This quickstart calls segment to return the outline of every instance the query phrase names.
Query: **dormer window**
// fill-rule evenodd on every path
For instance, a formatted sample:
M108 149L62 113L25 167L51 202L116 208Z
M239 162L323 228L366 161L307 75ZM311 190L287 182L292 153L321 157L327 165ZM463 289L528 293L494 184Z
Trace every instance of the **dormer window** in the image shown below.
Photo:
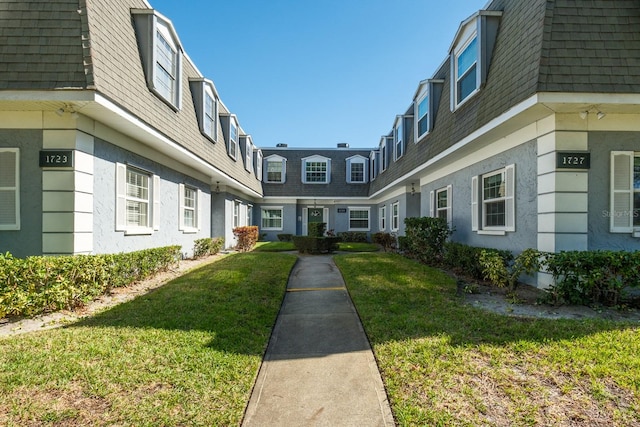
M371 181L375 180L376 176L377 176L377 172L379 152L377 151L372 151L370 154L370 179Z
M330 182L330 159L322 156L312 156L302 159L302 182L305 184L326 184Z
M502 12L498 11L488 11L484 10L476 13L462 23L455 37L450 51L451 57L451 107L453 111L477 93L486 81L498 30L499 22Z
M404 153L404 118L403 116L397 116L394 126L394 130L393 134L394 140L394 161L396 161L402 157Z
M254 150L251 136L248 135L244 137L243 136L244 144L245 169L250 172L253 170L253 150Z
M368 173L367 169L368 163L368 159L360 155L356 155L346 159L346 169L347 183L367 183Z
M284 183L286 180L286 158L276 155L271 155L264 159L265 166L264 168L265 172L264 181L267 183Z
M196 114L201 133L213 142L217 142L218 96L213 84L210 80L199 78L201 79L190 79L190 86Z
M417 143L426 135L431 131L434 125L437 108L439 104L444 80L438 79L429 79L421 81L414 97L414 142Z
M180 110L182 62L182 47L170 20L151 9L134 9L132 12L135 25L137 38L147 82L149 89L175 110Z
M235 159L237 155L238 141L238 127L234 120L231 120L229 126L229 137L228 152L229 156Z
M384 172L387 169L389 156L388 149L388 140L392 140L394 138L386 137L382 137L380 143L379 149L380 155L380 173Z
M262 151L258 149L259 150L255 150L255 172L256 178L260 181L262 181L262 172L263 156Z

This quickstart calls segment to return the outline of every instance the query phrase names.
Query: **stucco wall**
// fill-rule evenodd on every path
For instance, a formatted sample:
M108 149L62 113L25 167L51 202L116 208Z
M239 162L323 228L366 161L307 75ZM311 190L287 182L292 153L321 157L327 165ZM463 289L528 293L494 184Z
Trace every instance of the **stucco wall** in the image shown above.
M430 203L429 198L430 192L452 184L452 226L455 230L451 237L451 240L474 246L504 249L519 252L527 248L537 248L537 154L535 141L531 141L483 161L476 163L453 174L444 177L421 187L421 204L422 216L429 216ZM471 177L503 168L511 164L515 164L515 232L508 232L503 236L480 235L471 230Z
M606 249L613 250L640 250L640 239L632 237L631 233L611 233L609 213L611 209L610 204L611 160L611 151L633 151L640 152L640 132L589 132L588 144L591 155L591 166L588 173L589 200L588 205L588 250Z
M21 226L20 230L14 231L0 230L0 253L9 252L17 257L23 257L42 254L42 172L39 166L39 150L42 149L43 133L41 129L0 129L0 147L19 148L19 162L20 172L19 176L20 196L20 214Z
M128 252L153 247L159 247L169 245L181 245L183 254L190 256L193 251L193 240L210 236L211 224L211 202L209 186L160 164L132 153L96 138L94 148L94 165L95 169L94 182L94 253L107 253ZM116 195L115 184L116 162L128 163L159 176L161 181L160 229L155 231L150 235L132 235L126 236L124 232L115 231L115 199ZM202 228L196 233L185 233L179 230L179 183L187 184L201 190L203 195L201 211L202 217Z

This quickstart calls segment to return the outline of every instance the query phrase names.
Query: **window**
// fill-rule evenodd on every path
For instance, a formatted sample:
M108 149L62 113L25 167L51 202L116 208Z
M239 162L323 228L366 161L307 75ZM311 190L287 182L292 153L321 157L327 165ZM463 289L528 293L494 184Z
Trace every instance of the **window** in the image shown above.
M502 12L481 10L463 22L454 38L454 42L450 50L451 58L451 107L452 111L472 97L486 81L493 51L495 44Z
M320 156L314 156L302 159L303 166L302 171L302 182L306 184L325 184L330 182L330 159Z
M234 200L233 205L233 227L235 228L240 226L240 210L241 202L237 200Z
M263 155L261 151L262 150L257 150L256 153L255 173L258 180L262 182L262 169Z
M479 176L472 177L472 229L481 233L485 230L487 235L494 231L498 231L501 235L506 231L515 231L515 211L514 207L515 165L510 165L505 168ZM478 219L478 215L481 215L481 223ZM478 199L480 202L480 207L478 204Z
M394 129L394 144L395 148L394 153L394 161L396 161L403 156L404 152L404 133L403 118L404 117L400 116L396 119L396 123Z
M20 230L19 170L19 148L0 148L0 230Z
M382 231L386 230L386 206L383 206L379 208L379 230Z
M180 109L182 62L182 47L171 23L151 9L132 9L133 18L136 28L136 34L144 71L149 89L175 110Z
M610 183L611 189L610 210L609 214L610 220L610 231L616 233L633 233L633 237L640 237L640 153L636 153L629 151L613 151L611 154L611 178Z
M245 169L250 172L253 170L253 144L250 136L247 135L244 139L245 141Z
M195 110L201 133L213 142L217 142L218 125L217 127L218 115L218 97L212 82L206 79L200 78L188 80L191 91Z
M385 136L381 138L379 151L380 153L380 173L384 172L387 168L389 163L389 145L392 144L393 136Z
M347 178L347 183L366 183L368 178L367 167L368 160L365 157L358 155L346 158L347 172L346 170Z
M369 231L370 229L369 225L370 215L370 208L349 208L349 231Z
M391 231L397 231L399 228L399 202L396 202L391 205L392 215Z
M422 98L418 100L416 110L417 129L418 139L424 135L429 131L429 123L428 118L429 108L429 97L427 92L422 97Z
M235 160L236 158L238 146L238 127L232 118L229 124L229 143L228 150L229 156Z
M253 205L249 204L248 206L247 204L246 215L246 224L247 226L251 226L253 223Z
M201 214L200 210L202 205L201 200L201 191L193 187L182 184L179 184L179 198L180 202L179 221L179 228L181 231L194 232L200 228Z
M371 181L375 180L375 179L377 175L377 160L378 152L374 151L372 151L370 155L370 179Z
M265 158L265 170L266 174L265 178L265 182L270 183L284 183L286 175L286 159L277 155L272 155Z
M431 209L430 216L433 217L444 218L448 223L452 221L451 196L452 186L450 185L430 193L430 203Z
M261 211L262 224L261 228L264 230L283 230L283 207L264 207Z
M417 143L433 129L435 118L440 100L444 83L444 79L428 79L420 82L414 98L413 109L413 116L414 142Z
M126 232L130 234L149 234L154 230L159 230L159 216L160 200L159 177L131 166L118 163L116 167L116 186L117 190L116 209L116 230Z
M478 48L477 47L477 36L474 36L467 44L460 53L456 54L455 61L456 97L456 105L460 104L478 89L477 74Z

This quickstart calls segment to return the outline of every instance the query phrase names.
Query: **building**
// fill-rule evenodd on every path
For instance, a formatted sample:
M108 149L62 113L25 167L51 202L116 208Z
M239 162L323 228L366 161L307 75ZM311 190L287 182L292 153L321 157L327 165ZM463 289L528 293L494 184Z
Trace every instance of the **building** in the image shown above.
M494 0L462 22L440 67L418 83L413 98L407 100L407 109L390 118L390 127L370 149L352 149L346 144L322 148L262 147L243 131L238 119L220 100L213 82L202 75L186 54L170 21L143 0L80 1L55 0L26 2L2 1L1 8L0 125L0 249L17 255L114 252L178 243L188 252L195 238L223 235L231 245L233 225L255 224L272 241L279 233L304 234L309 222L321 220L335 231L404 232L404 218L414 216L445 216L455 230L452 239L472 245L520 251L528 247L548 251L608 249L640 250L640 4L636 1ZM549 279L540 274L539 285Z

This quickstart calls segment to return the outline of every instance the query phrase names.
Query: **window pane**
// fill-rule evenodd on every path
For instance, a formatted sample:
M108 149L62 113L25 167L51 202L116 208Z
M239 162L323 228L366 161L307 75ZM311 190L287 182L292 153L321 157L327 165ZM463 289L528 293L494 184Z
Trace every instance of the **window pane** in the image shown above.
M205 94L205 105L204 130L205 134L213 137L213 133L215 122L215 104L213 98L207 94Z
M369 210L350 210L350 222L349 227L353 229L353 228L357 228L368 229L369 227Z
M457 77L458 79L464 75L470 68L476 64L477 60L477 36L468 45L462 53L458 56L457 61Z
M640 157L634 157L634 169L633 173L634 173L633 181L633 185L635 190L640 190Z
M16 224L16 190L4 190L0 189L0 224Z
M476 66L474 65L465 76L458 81L458 103L468 97L476 88Z
M448 206L447 201L447 192L445 191L441 191L437 193L437 207L440 208L445 208Z
M636 192L634 195L634 199L633 218L633 226L636 227L640 226L640 192Z
M418 135L422 135L428 131L428 116L424 116L426 117L421 118L418 123Z
M263 209L262 212L262 228L275 228L282 229L282 209Z
M427 95L419 104L418 107L418 114L419 118L421 118L428 114L428 97Z
M283 165L282 161L275 162L267 162L267 181L272 182L281 182L282 173Z
M505 201L499 201L495 202L485 203L485 224L487 227L496 226L506 226L505 215L506 210L505 207Z
M127 196L130 197L139 199L148 200L149 177L143 174L127 169Z
M486 177L483 178L483 200L489 200L494 199L501 198L505 196L505 187L504 174L502 173L497 174Z
M127 221L127 225L130 225L144 227L148 226L148 203L130 200L127 200L126 207Z
M327 162L306 162L305 170L306 174L306 182L326 182L327 172Z
M354 182L364 182L364 164L362 163L351 163L351 181Z
M160 32L157 32L156 41L156 66L155 70L154 81L156 88L161 95L172 101L175 89L175 81L177 65L176 53Z

